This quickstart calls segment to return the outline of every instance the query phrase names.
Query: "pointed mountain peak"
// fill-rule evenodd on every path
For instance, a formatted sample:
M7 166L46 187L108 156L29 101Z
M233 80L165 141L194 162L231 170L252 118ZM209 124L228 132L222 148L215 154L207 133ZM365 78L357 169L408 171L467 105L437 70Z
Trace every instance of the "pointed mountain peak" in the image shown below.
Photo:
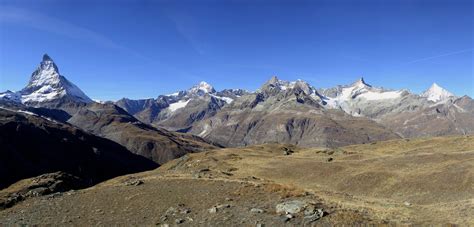
M193 86L189 91L191 93L202 95L208 93L214 93L216 92L213 86L208 83L204 81L201 81L200 83Z
M371 87L373 87L370 84L366 83L363 77L360 77L358 80L351 84L351 86L364 87L364 86Z
M262 91L267 91L275 89L275 88L281 90L286 90L287 86L290 83L287 81L279 80L277 76L272 76L269 80L264 83L261 88Z
M22 102L27 103L45 102L61 98L66 96L72 100L89 103L88 102L93 101L88 97L75 85L59 74L58 68L51 58L46 54L44 54L39 66L33 73L27 86L20 91L22 98Z
M279 83L280 80L279 80L277 76L274 75L270 78L271 79L267 81L267 84L275 84Z
M454 97L456 96L452 93L443 88L436 83L433 83L429 89L424 92L419 96L424 97L431 101L436 102L443 101L452 97Z
M43 56L42 60L43 62L48 61L53 61L51 57L47 54L45 53Z
M40 61L40 65L37 71L53 71L59 74L59 70L57 66L52 59L48 54L44 54L41 63Z
M445 90L445 89L440 86L436 83L434 83L430 86L429 90L442 90L440 89Z

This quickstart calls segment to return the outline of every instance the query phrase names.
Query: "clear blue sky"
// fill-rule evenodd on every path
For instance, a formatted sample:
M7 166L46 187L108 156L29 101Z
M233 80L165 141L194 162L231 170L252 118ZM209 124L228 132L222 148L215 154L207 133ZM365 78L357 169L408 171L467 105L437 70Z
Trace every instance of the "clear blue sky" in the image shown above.
M156 0L128 1L108 1L0 0L0 90L18 90L25 86L33 70L37 67L43 53L48 53L59 66L61 72L94 99L113 100L123 97L138 98L154 97L187 88L202 80L209 82L219 90L225 88L242 88L254 90L274 74L285 80L305 79L318 88L350 83L362 75L370 84L397 89L406 88L418 93L435 82L458 95L474 96L474 60L473 56L474 40L474 6L472 0L418 1L414 0L328 1L213 0L163 1Z

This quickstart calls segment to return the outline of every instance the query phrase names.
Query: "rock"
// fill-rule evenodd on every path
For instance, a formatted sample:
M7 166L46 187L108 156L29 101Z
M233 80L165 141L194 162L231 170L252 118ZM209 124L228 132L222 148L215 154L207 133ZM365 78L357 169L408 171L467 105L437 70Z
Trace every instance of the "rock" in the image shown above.
M224 204L220 205L217 205L216 208L219 209L225 208L229 208L232 206L229 204Z
M405 206L411 206L411 203L410 203L406 201L404 203Z
M285 216L283 216L280 218L282 220L280 221L287 222L291 219Z
M288 214L284 217L288 217L286 218L291 219L295 217L291 214Z
M134 179L132 179L126 182L125 183L126 186L136 186L140 185L144 183L142 180Z
M208 172L211 170L208 168L204 168L197 171L200 173L203 172Z
M218 213L216 212L220 209L226 208L230 208L232 206L229 204L220 204L222 205L218 205L211 207L213 208L208 209L208 212L211 213Z
M183 219L176 219L175 222L176 224L180 224L185 222L185 220Z
M285 150L284 152L283 150L283 155L290 155L290 152L289 152Z
M299 200L291 200L293 201L289 201L281 203L276 205L276 212L278 213L291 214L295 214L300 212L304 210L304 208L308 205L304 202Z
M327 162L332 162L334 159L331 157L327 159Z
M177 211L177 209L173 207L169 207L166 211L165 213L168 215L172 215L176 213Z
M324 214L323 209L313 209L312 211L308 210L305 210L305 215L304 220L308 223L314 222L314 221L318 220L324 216Z
M209 211L207 212L212 213L217 213L217 208L215 207L213 207L207 210Z
M231 198L225 198L226 201L233 201L233 199Z
M259 227L264 227L265 225L260 223L255 226Z
M160 221L162 222L167 221L168 218L167 215L163 215L162 217L161 215Z
M191 210L189 209L183 209L183 211L182 209L180 213L183 214L187 214L191 212Z
M264 210L257 208L252 208L250 211L253 213L264 213Z

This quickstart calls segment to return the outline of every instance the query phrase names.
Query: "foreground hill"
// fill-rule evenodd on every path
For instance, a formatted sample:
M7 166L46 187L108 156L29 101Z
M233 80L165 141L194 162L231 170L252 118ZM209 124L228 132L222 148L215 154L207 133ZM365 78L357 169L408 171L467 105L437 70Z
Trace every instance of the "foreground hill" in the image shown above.
M12 183L21 179L58 171L65 172L77 177L86 182L83 186L90 185L116 176L148 170L158 167L155 163L140 156L130 153L127 149L112 141L95 136L70 125L61 123L47 119L26 111L12 111L0 108L0 189Z
M450 224L473 225L474 220L472 216L474 187L474 138L467 136L388 141L330 149L300 148L290 145L269 144L240 148L230 148L188 155L168 163L153 171L116 178L85 190L29 199L9 209L0 211L1 224L53 224L64 223L82 225L113 225L125 223L139 225L172 224L178 223L189 226L202 225L248 225L263 224L274 226L312 224L330 225L339 224ZM130 186L129 182L142 182L137 186ZM315 215L320 208L324 217ZM291 215L279 213L282 209Z

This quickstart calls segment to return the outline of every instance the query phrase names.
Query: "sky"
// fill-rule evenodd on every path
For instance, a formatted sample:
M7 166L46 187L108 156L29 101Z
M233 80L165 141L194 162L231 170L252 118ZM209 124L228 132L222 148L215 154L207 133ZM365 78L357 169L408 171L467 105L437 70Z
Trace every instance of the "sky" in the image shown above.
M474 0L349 0L313 1L293 0L183 0L97 0L60 0L0 0L0 91L19 90L24 87L45 53L53 58L64 76L77 85L90 97L99 100L115 100L125 97L136 99L153 97L186 89L201 81L207 81L217 89L232 88L257 89L274 74L285 80L304 79L317 88L324 88L351 83L362 76L368 84L394 89L406 88L418 94L435 82L459 96L466 95L474 97Z

